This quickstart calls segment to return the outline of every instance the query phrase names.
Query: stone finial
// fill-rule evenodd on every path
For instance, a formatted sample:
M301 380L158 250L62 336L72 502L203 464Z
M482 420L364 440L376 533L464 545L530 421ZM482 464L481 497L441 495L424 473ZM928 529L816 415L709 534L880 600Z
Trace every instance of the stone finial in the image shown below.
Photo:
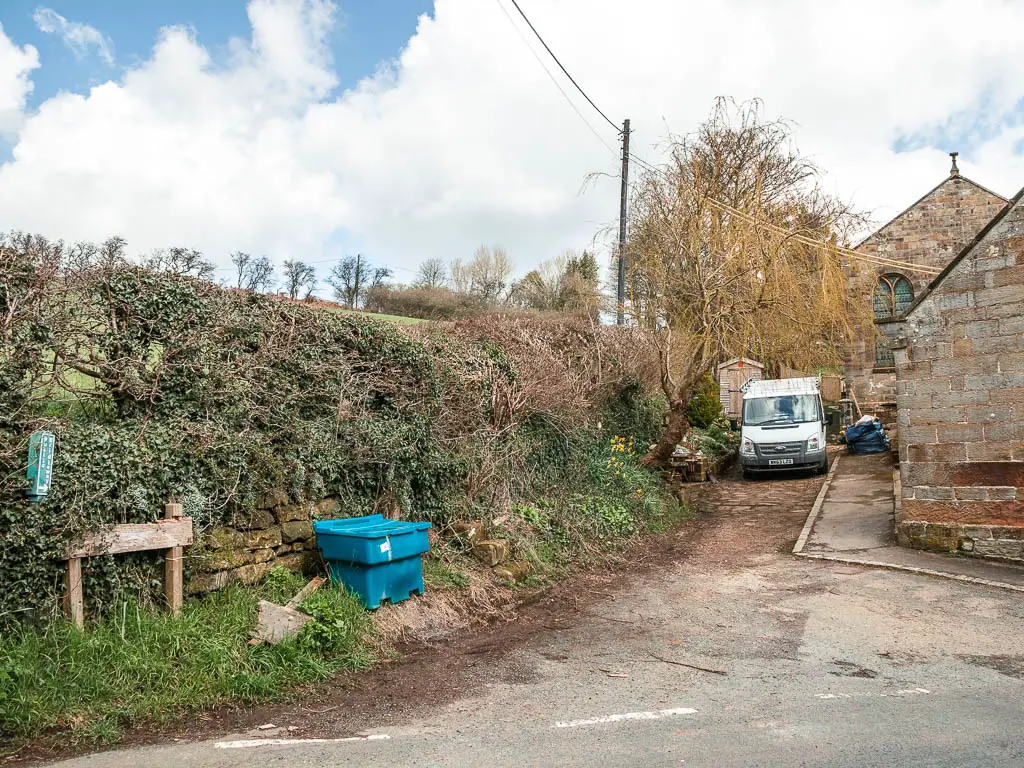
M949 154L952 160L952 164L950 174L951 177L956 177L960 175L959 169L957 163L958 152L950 152Z

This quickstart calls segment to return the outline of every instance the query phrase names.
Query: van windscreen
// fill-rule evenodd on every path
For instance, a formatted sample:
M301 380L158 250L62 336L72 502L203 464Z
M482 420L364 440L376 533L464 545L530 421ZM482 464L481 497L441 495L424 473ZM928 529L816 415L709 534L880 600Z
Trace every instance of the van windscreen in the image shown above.
M751 426L760 426L772 424L798 423L818 421L822 419L817 395L804 394L802 395L782 395L769 397L744 399L743 406L743 424Z

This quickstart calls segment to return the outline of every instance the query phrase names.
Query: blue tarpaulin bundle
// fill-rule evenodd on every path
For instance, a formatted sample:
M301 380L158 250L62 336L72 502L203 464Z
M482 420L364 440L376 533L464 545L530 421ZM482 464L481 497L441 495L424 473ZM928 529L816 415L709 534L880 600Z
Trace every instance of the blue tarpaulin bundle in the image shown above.
M884 452L890 450L889 438L885 433L881 423L877 418L867 422L854 424L845 429L845 440L848 452L855 454L864 454Z

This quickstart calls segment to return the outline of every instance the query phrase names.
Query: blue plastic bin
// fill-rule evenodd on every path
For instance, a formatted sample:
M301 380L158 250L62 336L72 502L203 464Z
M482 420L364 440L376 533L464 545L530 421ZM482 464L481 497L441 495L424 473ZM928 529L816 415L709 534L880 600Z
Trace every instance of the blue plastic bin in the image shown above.
M431 527L430 522L405 522L388 520L379 515L314 522L314 528L318 546L326 560L332 580L340 581L351 591L358 595L369 608L376 609L384 599L394 602L405 600L413 593L422 594L424 590L421 555L429 550L428 531Z
M377 609L383 600L389 600L394 603L407 599L413 594L423 594L424 588L421 555L371 566L328 560L328 566L331 578L344 584L349 591L357 594L369 609Z
M370 565L389 562L423 554L429 550L427 531L431 528L430 522L405 522L388 520L379 515L315 522L314 527L318 545L325 559Z

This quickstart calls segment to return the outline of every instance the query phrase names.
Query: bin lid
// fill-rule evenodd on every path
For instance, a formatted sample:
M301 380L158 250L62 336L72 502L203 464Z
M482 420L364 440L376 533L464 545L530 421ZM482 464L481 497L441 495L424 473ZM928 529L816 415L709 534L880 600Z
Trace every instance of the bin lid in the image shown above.
M332 534L362 538L377 538L426 530L432 527L431 522L421 521L412 522L388 520L381 515L372 515L363 517L318 521L314 523L314 531L318 534Z

